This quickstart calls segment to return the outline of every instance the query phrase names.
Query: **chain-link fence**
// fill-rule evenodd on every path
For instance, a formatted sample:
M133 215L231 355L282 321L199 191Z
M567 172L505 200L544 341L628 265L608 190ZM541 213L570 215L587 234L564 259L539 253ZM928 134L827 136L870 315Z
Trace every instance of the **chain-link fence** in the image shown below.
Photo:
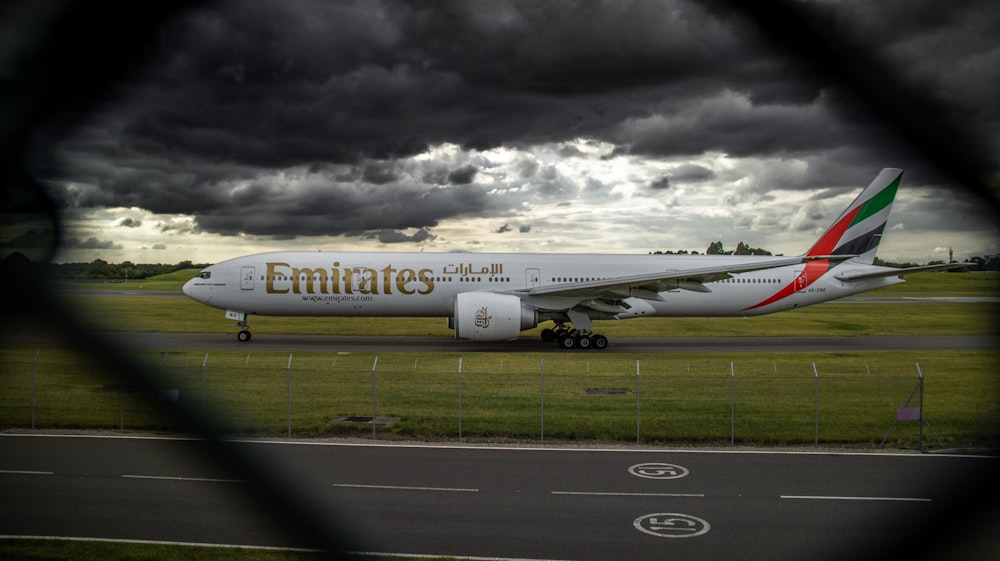
M0 379L0 422L4 428L73 428L150 431L179 429L156 406L162 402L180 402L231 434L283 434L291 437L353 435L376 438L507 439L539 441L563 439L665 443L878 445L904 406L920 380L917 364L883 354L780 361L761 358L673 358L661 355L587 357L586 353L559 355L507 355L369 354L242 352L137 352L131 357L148 366L161 387L152 395L133 382L134 372L99 372L78 354L51 346L39 349L2 349L3 373ZM923 368L926 378L926 404L919 423L897 423L888 446L912 446L917 440L921 423L932 422L935 435L950 443L995 439L993 420L999 412L988 361L968 354L935 353Z

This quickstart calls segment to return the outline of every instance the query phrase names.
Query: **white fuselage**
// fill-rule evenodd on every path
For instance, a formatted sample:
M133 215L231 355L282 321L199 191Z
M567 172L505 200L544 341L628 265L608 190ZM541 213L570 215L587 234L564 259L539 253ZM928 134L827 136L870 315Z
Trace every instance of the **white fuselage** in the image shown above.
M467 292L494 292L508 294L533 288L676 270L696 269L748 261L746 256L449 253L312 252L272 252L231 259L209 267L183 286L185 294L209 306L251 314L297 316L339 316L452 317L456 294ZM624 298L631 307L628 312L614 314L619 319L644 316L745 316L766 314L806 306L901 282L894 276L844 283L834 276L846 272L880 270L884 268L847 261L810 272L811 263L733 274L731 278L704 283L710 292L676 289L659 292L659 299ZM522 296L523 301L539 309L558 308L566 301L564 296ZM761 263L782 258L759 256Z

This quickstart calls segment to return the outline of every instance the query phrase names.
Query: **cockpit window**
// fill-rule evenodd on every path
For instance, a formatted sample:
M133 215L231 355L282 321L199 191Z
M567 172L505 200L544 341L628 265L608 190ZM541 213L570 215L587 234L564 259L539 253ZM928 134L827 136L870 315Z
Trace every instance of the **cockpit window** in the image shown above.
M209 271L201 271L198 275L198 277L203 279L207 279L211 278L211 272Z

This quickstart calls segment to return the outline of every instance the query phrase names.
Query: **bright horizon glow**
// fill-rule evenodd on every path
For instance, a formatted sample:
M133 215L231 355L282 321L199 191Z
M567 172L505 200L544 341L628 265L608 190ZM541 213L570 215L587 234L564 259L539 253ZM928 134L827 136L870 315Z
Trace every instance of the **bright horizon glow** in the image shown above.
M833 197L816 200L814 191L768 189L765 195L754 194L757 178L742 170L766 170L779 166L804 174L804 162L730 158L715 154L677 162L613 155L613 145L582 139L518 149L466 150L444 143L407 159L398 167L406 171L397 182L404 189L407 181L416 181L429 163L446 161L450 166L475 165L479 171L472 186L483 187L498 210L492 215L453 217L426 229L430 236L419 242L387 243L370 231L356 235L304 236L288 239L242 234L227 236L198 230L196 215L157 214L138 208L81 209L65 220L64 229L84 247L66 247L57 251L55 262L130 261L138 263L215 262L252 253L289 250L370 251L446 251L564 253L642 253L685 250L704 253L710 243L721 240L728 251L742 241L776 254L795 255L804 252L865 185L845 190ZM903 228L905 210L919 188L907 187L905 174L879 255L886 260L920 262L947 259L947 243L959 259L991 252L981 242L984 232L949 234ZM287 168L269 173L258 180L282 189L302 190L329 180L329 173ZM712 179L693 181L671 181L674 172L696 166ZM90 239L111 241L114 247L85 247ZM670 185L658 190L649 186L666 177ZM398 232L413 237L420 229L410 228ZM360 191L368 186L358 179L353 183ZM244 183L235 182L232 190L245 189ZM526 167L538 173L523 174Z

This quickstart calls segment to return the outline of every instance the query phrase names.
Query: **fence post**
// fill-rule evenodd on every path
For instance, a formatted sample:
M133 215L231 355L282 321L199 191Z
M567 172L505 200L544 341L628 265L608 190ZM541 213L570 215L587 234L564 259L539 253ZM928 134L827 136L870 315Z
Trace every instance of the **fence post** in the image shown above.
M818 371L814 361L812 364L814 372L815 382L815 419L814 442L814 446L818 447L819 425L819 398L820 392Z
M918 403L919 409L919 443L921 452L925 452L924 439L924 423L925 423L923 411L924 391L924 377L919 363L915 363L918 374L919 382L918 381L919 389L919 399Z
M201 419L203 423L205 422L207 394L207 362L210 354L206 352L203 362L202 369L202 385L201 408Z
M540 425L540 442L544 443L545 412L544 397L544 359L540 359L540 403L541 409L540 416L541 414Z
M730 400L731 408L731 447L735 447L735 377L734 362L731 360L731 396Z
M292 435L292 408L291 385L291 368L293 356L290 352L286 371L287 379L287 435L290 439Z
M32 430L36 430L36 378L37 364L40 353L40 348L38 348L34 356L32 363L31 388L31 426Z
M640 441L641 413L640 400L641 384L640 361L636 359L636 443L639 445Z
M458 364L458 428L460 442L463 438L462 425L462 357L460 357Z
M371 417L372 427L372 439L376 438L377 417L376 404L376 370L379 357L375 356L371 372L371 403L372 413Z

